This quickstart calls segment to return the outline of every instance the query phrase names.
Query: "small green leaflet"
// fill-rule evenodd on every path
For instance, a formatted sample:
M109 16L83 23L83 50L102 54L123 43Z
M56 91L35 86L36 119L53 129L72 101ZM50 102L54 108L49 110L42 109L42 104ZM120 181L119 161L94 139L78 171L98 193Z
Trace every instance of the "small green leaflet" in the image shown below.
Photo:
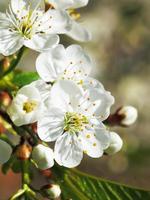
M39 78L38 74L35 72L22 72L24 73L19 73L15 75L12 82L14 82L12 83L18 86L18 87L22 87L28 84L29 84L34 81L38 80Z

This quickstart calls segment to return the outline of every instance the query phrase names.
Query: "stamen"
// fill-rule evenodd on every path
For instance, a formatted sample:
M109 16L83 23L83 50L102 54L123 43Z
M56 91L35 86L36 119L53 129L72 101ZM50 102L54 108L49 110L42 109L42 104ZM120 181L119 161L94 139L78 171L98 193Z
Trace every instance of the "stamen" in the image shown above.
M87 117L81 114L76 113L72 112L67 112L64 119L64 131L68 132L72 134L78 133L84 130L85 126L89 123Z
M25 102L23 105L23 109L26 113L30 113L30 112L34 111L37 106L37 102L33 101L27 101L29 102Z

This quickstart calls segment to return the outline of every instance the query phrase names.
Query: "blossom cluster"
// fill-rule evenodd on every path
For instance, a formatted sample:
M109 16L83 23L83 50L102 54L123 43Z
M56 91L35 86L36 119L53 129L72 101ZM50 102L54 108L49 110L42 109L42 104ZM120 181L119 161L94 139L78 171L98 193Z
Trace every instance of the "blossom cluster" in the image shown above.
M49 7L47 11L43 10L42 0L34 0L30 1L24 0L12 0L6 14L0 13L0 53L6 56L13 54L23 46L27 47L40 52L36 60L36 70L40 78L32 83L21 88L17 93L8 109L8 113L11 119L16 126L22 126L37 123L37 133L41 142L33 148L32 158L39 168L44 169L51 168L54 164L54 160L60 165L70 168L78 166L83 158L83 153L93 158L98 158L104 155L104 153L113 154L122 149L122 141L119 135L111 131L102 123L110 116L110 109L114 102L114 98L110 92L106 91L102 84L90 76L93 64L92 60L80 45L71 45L66 48L61 44L59 44L59 34L66 34L74 39L81 41L87 41L91 38L90 33L81 26L76 20L76 14L71 10L87 5L88 0L47 0ZM50 143L54 143L54 150L50 148ZM7 148L8 154L8 158L11 153L11 149Z

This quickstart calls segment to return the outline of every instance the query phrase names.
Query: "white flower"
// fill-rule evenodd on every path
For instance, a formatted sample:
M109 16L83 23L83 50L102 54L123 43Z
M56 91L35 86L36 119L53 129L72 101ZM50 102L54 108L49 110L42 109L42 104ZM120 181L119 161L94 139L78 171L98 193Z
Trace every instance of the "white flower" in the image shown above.
M4 141L2 140L0 140L0 165L3 164L8 161L12 153L12 149L10 145Z
M132 106L124 106L122 107L118 110L117 115L121 116L121 118L122 118L120 123L122 124L120 125L129 126L136 122L138 116L138 112L136 108Z
M105 151L107 154L112 155L120 151L123 145L123 141L122 140L118 134L114 132L110 132L110 145L109 146Z
M37 88L36 88L32 86L29 85L22 87L18 92L15 98L13 99L11 104L7 111L10 117L14 123L15 125L19 126L36 122L41 116L41 115L43 111L44 107L40 93Z
M37 146L33 148L32 157L33 161L36 163L37 167L43 170L50 168L54 165L54 154L52 149L41 144L37 145Z
M79 84L83 84L84 78L85 80L90 73L91 71L92 62L90 58L79 45L72 45L65 49L63 45L57 45L56 47L47 52L41 53L38 57L36 61L36 68L39 75L45 82L54 82L61 79L72 80Z
M65 80L61 80L54 84L51 90L50 94L49 105L42 118L38 123L38 127L37 129L39 137L44 141L48 142L57 140L55 144L54 152L55 154L55 160L61 165L71 168L79 165L81 161L83 156L83 152L87 154L92 157L97 158L103 155L103 151L109 146L109 133L103 124L102 121L106 119L110 112L110 106L114 103L114 99L109 92L95 88L87 90L84 94L78 85L71 81Z
M44 4L44 0L30 0L32 1L24 0L11 0L11 4L9 6L9 10L5 13L0 13L0 52L6 56L10 55L14 53L22 47L23 45L37 51L42 51L47 50L55 45L59 43L59 36L56 34L63 33L67 29L68 25L68 15L63 11L51 9L46 12L40 8L40 3L43 2Z
M66 29L66 34L73 38L73 39L81 41L87 41L91 39L91 35L86 29L82 27L83 26L75 21L79 14L78 13L76 14L73 10L74 9L82 7L87 5L88 4L88 0L55 0L47 0L47 1L54 9L65 10L67 15L68 15L69 19L69 30ZM72 11L74 12L72 13L71 13Z

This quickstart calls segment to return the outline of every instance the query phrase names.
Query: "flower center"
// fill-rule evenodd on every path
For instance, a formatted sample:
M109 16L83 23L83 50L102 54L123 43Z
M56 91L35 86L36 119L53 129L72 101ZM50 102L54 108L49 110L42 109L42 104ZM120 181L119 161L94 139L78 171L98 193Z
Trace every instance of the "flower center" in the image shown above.
M88 121L87 117L81 114L76 113L72 112L67 112L64 119L64 131L67 131L72 134L77 133L81 131L83 131L83 130L88 123Z
M30 39L32 26L31 25L27 23L23 23L21 26L21 32L24 37L25 35L25 37Z
M37 106L37 103L34 101L27 101L29 102L25 102L23 105L23 110L27 113L29 113L33 111L33 109L34 111Z

